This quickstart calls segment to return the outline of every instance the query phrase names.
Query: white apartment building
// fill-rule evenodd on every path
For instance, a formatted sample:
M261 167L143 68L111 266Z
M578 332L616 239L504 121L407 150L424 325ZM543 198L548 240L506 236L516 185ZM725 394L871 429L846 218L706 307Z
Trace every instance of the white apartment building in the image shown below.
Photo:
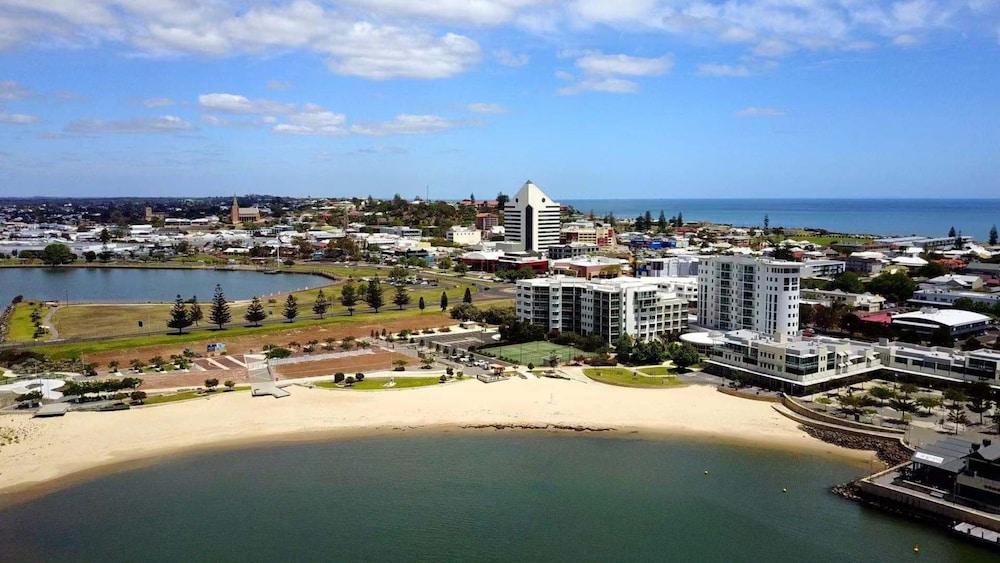
M703 258L699 265L698 284L698 322L702 327L723 330L749 329L767 335L779 333L792 334L799 330L799 293L802 263L781 261L743 256L715 256Z
M475 228L456 225L450 228L446 233L446 238L448 241L458 245L472 245L479 244L482 239L482 232Z
M540 252L560 243L560 204L551 200L539 187L529 180L520 189L508 202L504 210L505 228L505 240L519 245L527 252Z
M686 299L690 306L694 306L698 300L698 281L697 277L688 276L674 277L662 276L653 279L661 289L678 295Z
M689 276L693 278L697 276L700 259L698 255L682 255L676 256L649 258L645 260L641 270L643 276L656 277L682 277Z
M687 313L687 301L675 293L665 291L653 280L628 277L588 280L575 277L555 276L517 281L516 310L519 320L542 326L549 330L568 331L586 335L598 335L611 346L625 332L636 339L645 340L671 333L679 333L686 327Z

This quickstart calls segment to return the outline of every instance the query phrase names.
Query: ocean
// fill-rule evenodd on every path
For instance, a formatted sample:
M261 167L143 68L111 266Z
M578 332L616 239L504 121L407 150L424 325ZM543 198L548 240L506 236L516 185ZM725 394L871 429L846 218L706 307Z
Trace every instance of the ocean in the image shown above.
M986 241L991 227L1000 223L1000 199L570 199L561 201L585 213L592 211L600 217L612 212L617 218L634 218L649 210L655 221L661 209L669 217L682 213L685 220L703 220L745 226L762 226L765 214L769 217L771 227L814 227L842 233L893 235L947 236L951 227L980 241Z
M870 468L818 456L705 442L568 435L448 433L383 436L321 443L276 445L174 458L150 467L109 475L0 512L0 552L4 561L535 561L764 561L775 562L914 561L917 544L923 561L989 561L994 555L933 528L867 508L833 495L828 488L866 473Z

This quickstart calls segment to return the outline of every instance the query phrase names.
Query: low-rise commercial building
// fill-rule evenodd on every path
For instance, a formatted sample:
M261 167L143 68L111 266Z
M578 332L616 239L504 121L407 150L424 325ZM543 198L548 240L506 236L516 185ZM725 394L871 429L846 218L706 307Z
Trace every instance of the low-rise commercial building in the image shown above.
M593 280L562 276L517 281L516 309L519 320L542 326L549 330L569 331L587 335L598 335L611 346L624 333L641 340L679 333L687 326L687 300L659 287L655 281L629 277Z
M803 261L802 277L809 278L832 278L846 271L846 262L839 260L815 259Z
M954 306L955 302L962 299L966 299L975 304L979 304L991 306L1000 303L1000 293L987 293L971 291L958 291L940 288L924 288L915 292L908 302L917 305L927 305L937 307L950 307Z
M800 296L803 302L812 302L830 306L834 304L842 304L853 310L868 312L880 311L884 306L886 301L884 297L868 293L857 294L844 292L838 289L833 290L801 289Z
M918 311L899 314L892 317L891 324L894 330L904 333L911 333L924 340L928 340L940 333L946 334L948 338L955 339L978 335L986 331L990 325L990 317L969 311L950 309L941 309L930 307L925 307Z
M697 277L700 259L700 256L690 255L683 255L679 256L674 256L650 258L646 259L639 269L640 276L659 277Z
M474 228L456 225L449 228L446 232L446 239L456 245L474 245L480 243L482 239L482 232Z
M622 259L599 256L581 256L581 257L558 260L552 263L551 268L553 273L588 279L597 278L613 278L621 276L628 267L628 262Z
M548 257L553 260L558 260L572 258L596 253L600 248L594 243L573 242L550 247L547 250Z

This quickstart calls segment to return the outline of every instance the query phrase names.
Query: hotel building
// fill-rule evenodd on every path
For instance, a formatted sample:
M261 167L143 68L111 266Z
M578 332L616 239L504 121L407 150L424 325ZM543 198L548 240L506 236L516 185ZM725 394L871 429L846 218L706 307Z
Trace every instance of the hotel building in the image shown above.
M540 188L529 180L520 189L504 208L505 240L517 244L526 252L544 252L548 247L560 244L560 204L551 200Z

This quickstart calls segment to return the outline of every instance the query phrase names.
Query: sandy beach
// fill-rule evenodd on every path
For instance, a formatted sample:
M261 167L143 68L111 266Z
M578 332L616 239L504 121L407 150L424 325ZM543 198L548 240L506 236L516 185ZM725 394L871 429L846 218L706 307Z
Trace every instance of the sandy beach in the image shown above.
M288 440L334 439L358 433L456 429L488 425L587 427L591 429L610 429L602 434L695 437L792 450L811 455L831 455L862 464L874 458L871 452L843 449L812 438L766 403L736 398L717 392L713 387L698 385L669 389L633 389L593 383L544 379L512 380L486 385L472 379L433 387L380 391L330 390L290 386L290 398L253 398L246 392L218 393L204 399L104 413L75 412L60 418L38 419L23 415L0 415L0 433L17 438L0 447L0 501L19 500L117 468L138 465L186 452Z

